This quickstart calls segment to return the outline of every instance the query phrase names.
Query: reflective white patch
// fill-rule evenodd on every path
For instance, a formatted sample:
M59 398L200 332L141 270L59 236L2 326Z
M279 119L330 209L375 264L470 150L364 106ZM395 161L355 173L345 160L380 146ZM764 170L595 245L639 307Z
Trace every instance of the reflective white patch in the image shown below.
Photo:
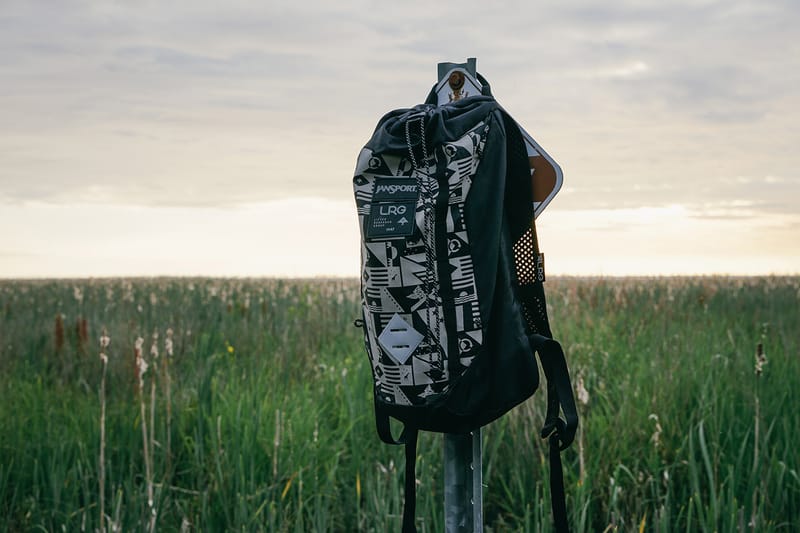
M379 343L388 354L400 364L404 364L423 339L423 335L418 332L399 315L395 313L378 338Z

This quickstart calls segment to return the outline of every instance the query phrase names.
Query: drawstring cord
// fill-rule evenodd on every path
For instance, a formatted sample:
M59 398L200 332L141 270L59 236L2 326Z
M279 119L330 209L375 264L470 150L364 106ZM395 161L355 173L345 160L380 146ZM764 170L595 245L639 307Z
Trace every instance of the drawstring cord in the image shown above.
M426 270L423 282L423 289L428 302L427 309L428 329L426 337L433 352L439 352L438 348L440 335L439 293L438 285L435 281L435 233L434 229L435 207L432 179L428 173L421 170L414 153L411 140L410 123L416 120L419 124L423 157L426 172L429 158L426 144L425 123L425 114L416 118L411 118L405 121L405 131L408 150L418 188L422 196L424 215L424 232L423 239L426 257ZM443 356L439 353L438 364L439 368L443 366Z

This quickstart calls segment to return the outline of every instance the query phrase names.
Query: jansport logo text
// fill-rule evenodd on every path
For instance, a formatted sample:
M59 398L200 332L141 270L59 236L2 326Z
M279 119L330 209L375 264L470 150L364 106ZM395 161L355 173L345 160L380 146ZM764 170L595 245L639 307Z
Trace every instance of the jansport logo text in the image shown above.
M417 185L413 184L403 185L394 184L390 185L378 185L376 189L376 193L386 193L390 194L403 193L415 193L417 190Z

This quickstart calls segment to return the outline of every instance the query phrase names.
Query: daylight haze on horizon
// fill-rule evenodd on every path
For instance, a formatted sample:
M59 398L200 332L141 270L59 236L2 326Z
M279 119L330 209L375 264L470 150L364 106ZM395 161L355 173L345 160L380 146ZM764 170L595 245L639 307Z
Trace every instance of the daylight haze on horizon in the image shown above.
M32 2L10 0L0 14L0 278L181 275L202 276L358 276L359 237L351 181L357 155L383 113L422 102L436 79L437 63L477 57L478 70L490 81L495 97L564 169L564 187L537 221L549 275L800 274L800 75L799 2L787 0L645 2L628 0L600 4L587 0L552 2L408 2L393 4L361 1L323 2Z

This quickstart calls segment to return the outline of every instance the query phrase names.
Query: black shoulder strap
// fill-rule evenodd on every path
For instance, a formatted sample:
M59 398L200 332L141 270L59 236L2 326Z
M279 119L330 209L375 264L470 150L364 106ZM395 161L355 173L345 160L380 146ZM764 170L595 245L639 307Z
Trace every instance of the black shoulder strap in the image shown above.
M547 381L547 411L540 437L549 439L550 479L552 510L557 532L569 532L567 519L562 466L560 452L567 448L573 442L578 424L578 416L563 350L558 342L538 334L530 334L529 340L532 350L538 352ZM559 417L562 411L565 418Z
M538 353L547 382L547 408L545 422L540 435L549 439L550 484L552 508L556 531L561 532L569 532L567 519L562 467L560 452L568 447L574 439L578 424L578 416L566 361L562 348L558 342L553 340L547 315L543 284L544 275L537 272L533 277L533 281L520 286L519 294L529 327L529 340L532 349ZM534 225L532 223L530 233L532 244L532 254L528 260L539 263L532 258L540 258ZM564 419L559 416L563 411Z
M382 441L388 444L404 445L405 449L404 509L403 514L402 533L416 533L415 520L416 494L416 475L415 470L418 429L405 423L399 439L392 437L389 416L375 398L375 411L377 432Z
M547 411L541 437L549 439L550 479L552 509L557 532L568 532L562 465L559 453L568 447L574 439L578 423L578 417L564 353L559 343L552 339L543 284L545 280L543 258L539 250L532 204L532 187L529 162L521 132L513 119L504 112L503 116L506 129L507 145L507 179L506 200L508 220L515 243L513 247L516 276L516 292L522 308L531 349L538 353L547 382ZM559 417L563 411L564 418Z

